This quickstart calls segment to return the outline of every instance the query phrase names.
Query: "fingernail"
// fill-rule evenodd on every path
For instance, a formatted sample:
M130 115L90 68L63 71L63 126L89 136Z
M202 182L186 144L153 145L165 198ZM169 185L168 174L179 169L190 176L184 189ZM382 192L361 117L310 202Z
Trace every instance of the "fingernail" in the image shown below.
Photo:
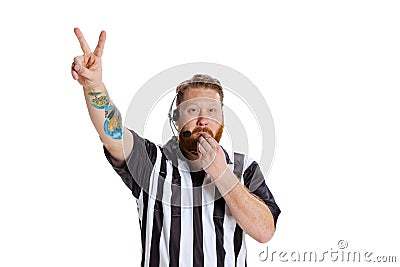
M78 71L80 70L80 65L75 65L74 68L77 72Z

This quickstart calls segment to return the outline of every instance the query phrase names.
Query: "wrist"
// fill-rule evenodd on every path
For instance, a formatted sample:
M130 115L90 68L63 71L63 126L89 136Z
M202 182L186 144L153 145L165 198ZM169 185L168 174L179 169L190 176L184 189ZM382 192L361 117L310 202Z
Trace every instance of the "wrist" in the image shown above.
M84 85L83 88L83 89L86 93L93 92L106 92L106 90L105 86L103 82L101 82L97 84Z
M225 172L216 179L214 181L216 186L223 197L225 198L228 194L230 192L240 183L240 181L232 171L231 172L229 168L227 168Z
M223 176L226 171L228 168L228 166L227 165L221 166L217 166L216 164L212 164L207 168L204 170L212 177L214 181L218 179Z

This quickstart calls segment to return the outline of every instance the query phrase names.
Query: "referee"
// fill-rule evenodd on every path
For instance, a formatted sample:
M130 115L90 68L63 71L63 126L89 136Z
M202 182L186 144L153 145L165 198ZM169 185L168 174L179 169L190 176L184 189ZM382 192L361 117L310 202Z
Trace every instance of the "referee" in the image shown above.
M247 266L245 237L246 233L259 242L265 243L272 238L280 210L266 184L262 173L258 164L245 155L226 151L219 144L224 129L223 97L223 88L218 80L205 74L198 74L178 85L169 113L171 128L178 132L164 146L156 145L133 131L123 126L121 114L111 100L102 79L102 68L101 59L107 34L102 30L96 48L92 53L79 28L74 29L84 55L75 57L71 69L72 77L82 85L90 118L101 139L106 157L115 170L132 192L137 202L140 222L142 251L141 266ZM172 108L175 101L176 107Z

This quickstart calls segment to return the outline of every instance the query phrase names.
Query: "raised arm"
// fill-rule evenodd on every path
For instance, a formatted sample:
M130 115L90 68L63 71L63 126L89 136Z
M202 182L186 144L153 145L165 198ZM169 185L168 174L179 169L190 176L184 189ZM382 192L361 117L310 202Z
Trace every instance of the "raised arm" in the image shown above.
M130 131L122 126L122 115L111 100L102 79L102 67L101 58L103 53L106 36L106 31L101 31L99 38L98 43L93 53L79 28L75 28L74 32L80 44L83 54L74 58L71 69L72 77L82 85L84 95L90 118L101 140L105 147L110 153L114 159L114 165L121 166L124 162L125 158L124 154L129 155L133 147L133 137ZM122 140L123 136L124 142Z

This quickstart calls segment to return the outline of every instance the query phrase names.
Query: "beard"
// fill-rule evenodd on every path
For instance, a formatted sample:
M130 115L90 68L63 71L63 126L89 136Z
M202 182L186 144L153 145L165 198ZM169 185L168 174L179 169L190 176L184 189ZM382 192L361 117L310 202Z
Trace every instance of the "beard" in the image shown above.
M197 137L193 136L197 133L200 132L205 132L207 133L219 143L220 139L221 139L224 127L224 125L221 125L218 129L214 137L214 133L207 127L197 127L192 131L190 136L188 137L183 136L184 129L183 127L179 133L179 147L185 152L193 154L197 156L198 155L198 151L197 151L199 139L201 135Z

